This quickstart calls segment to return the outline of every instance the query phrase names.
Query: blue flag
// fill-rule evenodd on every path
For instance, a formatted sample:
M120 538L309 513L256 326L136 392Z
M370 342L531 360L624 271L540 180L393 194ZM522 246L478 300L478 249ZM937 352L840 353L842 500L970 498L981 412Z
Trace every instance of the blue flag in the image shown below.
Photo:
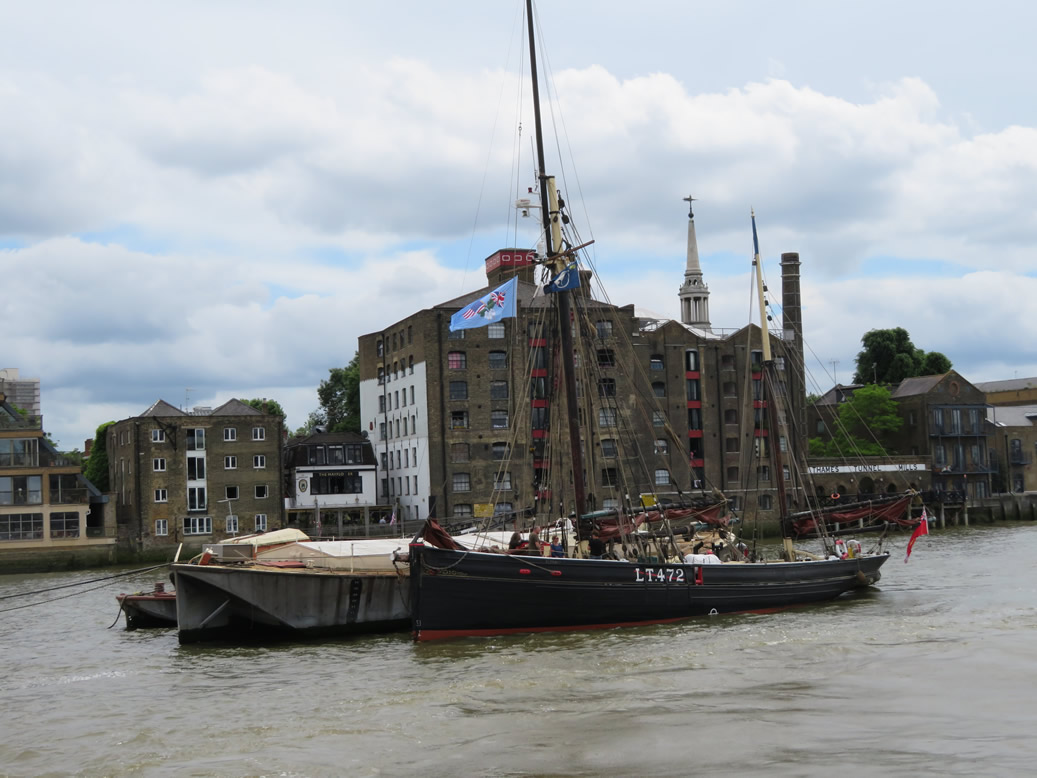
M500 319L516 316L517 306L517 276L512 278L488 294L469 304L453 315L450 324L450 331L482 327Z
M550 293L570 290L580 287L580 279L577 265L575 261L569 264L560 271L544 288L545 293Z

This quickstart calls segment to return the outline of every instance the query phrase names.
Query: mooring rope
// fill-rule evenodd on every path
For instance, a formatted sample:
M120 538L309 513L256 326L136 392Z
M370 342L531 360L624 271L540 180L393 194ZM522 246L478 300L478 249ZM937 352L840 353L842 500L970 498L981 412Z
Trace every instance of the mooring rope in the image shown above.
M169 566L169 562L157 565L133 570L108 576L51 587L26 592L22 592L0 596L0 600L4 600L19 597L35 595L66 588L90 584L102 581L106 581L129 576Z

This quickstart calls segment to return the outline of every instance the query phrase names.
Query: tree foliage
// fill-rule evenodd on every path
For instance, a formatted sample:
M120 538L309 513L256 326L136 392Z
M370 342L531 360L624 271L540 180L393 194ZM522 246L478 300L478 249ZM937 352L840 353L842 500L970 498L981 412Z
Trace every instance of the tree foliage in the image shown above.
M280 418L285 419L286 415L281 405L275 400L264 398L255 398L247 400L240 397L241 402L263 413L279 416Z
M110 421L100 425L96 430L89 458L83 475L101 491L105 492L109 490L109 462L106 443L107 439L106 430L116 422Z
M324 412L318 409L310 412L305 423L293 432L293 437L303 437L312 434L318 426L322 426L326 425L326 418Z
M321 408L316 413L322 413L329 431L338 432L346 431L359 433L361 428L359 357L358 351L345 368L330 368L328 379L322 381L318 389L318 397Z
M876 456L894 453L887 443L890 435L901 428L903 420L898 411L898 403L892 399L889 389L878 385L868 385L856 390L851 399L838 407L837 421L833 425L831 441L814 438L809 441L810 456L849 458L863 456Z
M853 378L853 383L866 384L873 383L893 384L914 376L943 374L950 370L953 363L941 352L927 352L915 346L906 330L898 327L890 329L877 329L867 332L861 339L863 347L855 359L856 372Z

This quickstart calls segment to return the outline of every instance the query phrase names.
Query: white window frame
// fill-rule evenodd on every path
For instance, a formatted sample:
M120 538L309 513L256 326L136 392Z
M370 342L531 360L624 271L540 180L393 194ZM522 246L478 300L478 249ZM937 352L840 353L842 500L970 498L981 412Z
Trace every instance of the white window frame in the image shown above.
M269 490L268 485L264 484L257 484L254 491L255 499L265 499L269 497Z
M252 427L252 441L261 441L266 439L265 432L265 427Z
M166 488L156 488L154 491L154 503L164 503L168 502L168 492Z
M168 519L157 519L155 522L155 536L168 536Z
M211 516L197 516L195 517L184 517L183 531L184 535L212 535L212 520Z
M188 511L203 511L207 510L207 492L206 487L188 487ZM190 507L192 492L195 492L196 506L195 508ZM201 534L205 533L197 533Z
M225 436L223 438L225 442L231 442L236 441L237 437L236 436L237 431L235 427L225 427L223 431Z
M225 533L228 535L237 535L239 530L239 525L238 516L230 513L225 520Z
M224 464L225 470L232 470L237 469L237 457L232 455L224 457Z
M161 429L153 429L151 432L151 438L153 443L160 443L165 442L165 431Z
M253 456L253 469L266 469L266 456L262 454L258 454Z
M166 459L162 457L153 458L153 472L166 472Z
M255 514L255 532L263 532L267 531L267 514Z

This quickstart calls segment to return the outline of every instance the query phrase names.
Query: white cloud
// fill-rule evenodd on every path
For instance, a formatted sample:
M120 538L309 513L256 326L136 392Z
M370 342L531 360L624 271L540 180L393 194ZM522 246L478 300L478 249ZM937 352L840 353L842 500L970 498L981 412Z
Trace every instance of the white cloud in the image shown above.
M11 45L0 60L0 244L5 320L5 364L43 379L46 418L59 437L78 442L107 418L138 413L162 396L175 405L187 386L198 404L216 404L231 395L273 396L298 426L315 404L319 379L354 355L357 336L481 284L481 250L534 239L509 225L514 193L532 182L531 126L527 83L492 59L466 61L465 37L445 52L428 43L428 19L419 7L404 7L398 37L378 38L383 12L317 4L289 17L265 7L249 18L251 35L234 35L236 14L194 6L195 19L131 9L134 27L159 24L168 34L152 43L108 28L114 6L101 4L99 14L76 16L76 28L96 41L97 58L78 57L80 42L38 35L47 25L24 7L12 17ZM698 73L686 63L650 57L651 69L601 46L554 72L547 118L562 118L575 161L552 163L583 237L595 237L594 256L614 300L674 314L684 266L684 196L693 193L714 323L739 328L749 313L744 269L718 257L749 257L749 206L757 208L766 257L791 249L802 253L806 332L823 360L839 359L839 379L848 379L861 334L872 327L904 326L922 349L943 351L974 380L1008 377L1006 370L1037 373L1033 328L1021 301L1033 299L1031 246L1037 237L1037 128L1021 123L1001 128L946 108L950 95L909 67L879 79L872 70L853 75L853 93L808 85L831 82L795 55L795 47L761 51L757 73L702 88ZM506 38L469 40L476 55L503 54ZM280 29L313 28L305 47ZM956 268L952 278L927 268ZM276 50L258 41L284 40Z

